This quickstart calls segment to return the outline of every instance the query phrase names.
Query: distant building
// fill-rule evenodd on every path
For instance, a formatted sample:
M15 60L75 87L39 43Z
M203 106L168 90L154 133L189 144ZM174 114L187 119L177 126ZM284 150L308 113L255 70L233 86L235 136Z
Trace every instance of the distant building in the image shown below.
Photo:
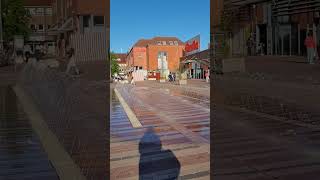
M48 29L50 29L53 25L53 19L52 4L53 0L25 0L24 2L24 6L29 12L31 16L30 23L29 21L29 26L32 31L29 37L25 43L30 44L32 52L33 51L34 51L38 45L42 45L48 48L48 53L52 53L51 54L55 52L55 39L53 35L48 34Z
M166 75L169 71L171 72L175 72L179 70L180 58L183 56L185 45L182 41L175 37L155 37L151 39L142 39L135 43L127 55L127 59L128 67L132 70L147 70L148 72L155 71L163 71Z
M120 67L120 73L125 73L127 69L127 63L126 58L127 54L125 53L118 53L114 55L117 57L117 61Z

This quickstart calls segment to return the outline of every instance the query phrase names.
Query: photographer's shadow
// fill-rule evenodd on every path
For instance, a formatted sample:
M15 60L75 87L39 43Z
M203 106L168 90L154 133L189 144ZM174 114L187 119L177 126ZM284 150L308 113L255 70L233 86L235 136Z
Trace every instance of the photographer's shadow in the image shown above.
M169 180L173 180L178 179L180 172L180 163L174 154L171 150L162 150L162 145L159 136L155 134L154 130L151 126L145 133L141 139L139 145L140 158L139 165L139 180L151 180L156 179Z

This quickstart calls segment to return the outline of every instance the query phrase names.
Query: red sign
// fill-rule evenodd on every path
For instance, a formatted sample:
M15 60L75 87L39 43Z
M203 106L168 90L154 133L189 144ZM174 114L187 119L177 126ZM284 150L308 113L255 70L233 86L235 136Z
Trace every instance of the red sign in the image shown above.
M186 42L185 51L187 52L191 52L195 50L198 50L199 48L199 42L195 40L193 40L191 44L187 43Z
M189 55L200 51L200 35L195 36L194 38L192 38L185 43L186 44L185 47L186 55Z

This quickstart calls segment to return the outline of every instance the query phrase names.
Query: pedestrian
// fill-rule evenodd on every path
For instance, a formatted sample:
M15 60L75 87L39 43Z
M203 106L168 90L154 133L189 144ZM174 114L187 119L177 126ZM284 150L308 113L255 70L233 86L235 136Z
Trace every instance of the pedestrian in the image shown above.
M24 55L26 63L28 63L28 61L31 55L31 48L29 44L25 44L24 47Z
M176 73L173 73L173 80L175 83L176 79Z
M70 71L73 67L77 75L81 74L80 73L78 68L77 68L74 55L75 51L73 48L70 48L68 55L69 55L69 62L67 66L66 72L64 73L69 74Z
M306 46L307 50L307 59L309 63L310 64L314 64L315 52L315 42L311 32L309 32L307 38L305 40L304 45Z
M132 73L131 81L131 85L135 85L134 77Z
M205 74L207 84L209 81L209 70L207 70Z

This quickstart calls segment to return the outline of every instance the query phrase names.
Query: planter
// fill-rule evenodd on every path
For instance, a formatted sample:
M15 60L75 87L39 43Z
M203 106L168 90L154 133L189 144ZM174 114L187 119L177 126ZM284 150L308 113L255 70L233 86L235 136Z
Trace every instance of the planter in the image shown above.
M187 84L187 80L186 79L184 80L179 80L179 85L186 85Z

